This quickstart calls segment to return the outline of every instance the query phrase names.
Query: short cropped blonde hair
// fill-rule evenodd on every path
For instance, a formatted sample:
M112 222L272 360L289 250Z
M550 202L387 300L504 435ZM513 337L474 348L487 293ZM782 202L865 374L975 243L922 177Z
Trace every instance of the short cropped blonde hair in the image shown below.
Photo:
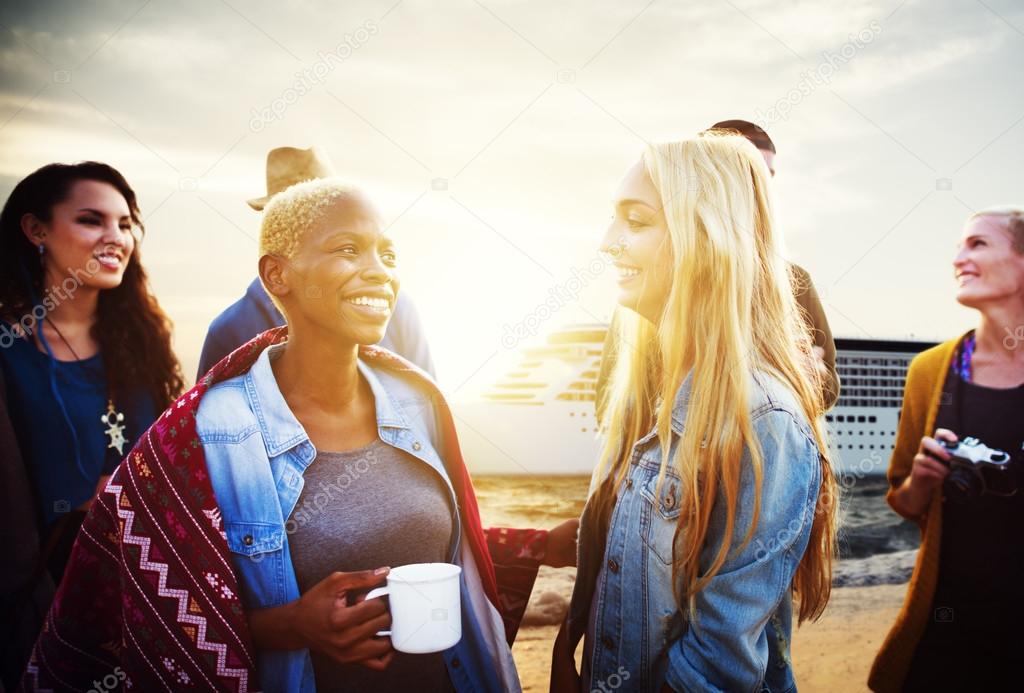
M362 202L366 198L360 190L338 178L320 178L296 184L273 196L264 209L259 241L259 255L274 254L288 259L293 258L305 233L316 226L335 205L358 200Z
M1019 253L1024 254L1024 205L1006 205L987 208L973 214L968 218L968 222L980 217L999 217L1005 220L1007 229L1011 236L1014 249Z

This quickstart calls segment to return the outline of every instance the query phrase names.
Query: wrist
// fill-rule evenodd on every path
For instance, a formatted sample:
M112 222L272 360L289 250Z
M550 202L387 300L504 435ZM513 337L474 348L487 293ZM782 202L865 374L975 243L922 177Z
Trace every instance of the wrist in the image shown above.
M540 565L550 565L548 548L550 539L550 531L546 530L537 530L538 534L535 545L534 554L538 560Z
M310 641L306 634L302 628L302 621L299 611L299 599L286 604L281 607L282 611L281 620L283 633L290 646L289 649L309 649Z
M935 485L923 483L920 479L915 480L911 475L904 483L902 489L902 504L905 510L914 515L918 516L922 515L927 511L931 496L934 491Z

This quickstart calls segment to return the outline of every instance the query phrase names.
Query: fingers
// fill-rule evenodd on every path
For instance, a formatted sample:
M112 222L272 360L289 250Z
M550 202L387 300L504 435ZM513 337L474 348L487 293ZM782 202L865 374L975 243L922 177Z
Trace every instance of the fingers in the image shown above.
M383 599L373 599L364 601L352 606L348 606L343 599L337 599L327 617L327 627L333 633L340 634L349 632L357 628L371 632L387 628L390 621L390 614ZM385 625L370 629L370 623L379 623L383 619Z
M380 663L386 665L382 659L386 657L388 664L394 651L390 638L386 637L368 639L349 647L332 647L325 653L333 659L340 662L353 663L358 662L362 663L368 660L381 660Z
M390 629L391 623L391 615L386 612L381 615L363 622L355 623L344 629L339 631L332 640L333 644L341 648L349 648L362 641L373 638L378 631Z
M363 660L360 664L374 671L383 671L392 661L395 655L395 651L392 649L387 653L380 657Z
M340 592L369 589L383 584L390 569L385 566L374 570L354 572L334 572L325 579L332 588Z
M945 440L952 443L958 443L958 438L956 434L950 430L941 428L936 430L934 438L938 440Z
M928 437L923 437L921 443L919 454L924 454L940 461L948 461L952 458L949 452L938 440Z
M932 481L940 481L944 479L950 471L948 466L945 463L934 458L925 453L919 453L914 459L914 464L913 475L917 478Z

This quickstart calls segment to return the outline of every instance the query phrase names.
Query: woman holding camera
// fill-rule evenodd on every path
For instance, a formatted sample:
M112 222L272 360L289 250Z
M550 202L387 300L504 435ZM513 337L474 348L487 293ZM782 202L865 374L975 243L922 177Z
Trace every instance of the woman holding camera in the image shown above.
M772 217L768 167L754 146L741 136L710 132L694 139L650 146L622 180L603 245L619 270L620 350L603 427L606 438L603 458L581 519L579 567L569 613L553 649L552 690L559 692L615 689L643 691L790 691L795 686L788 653L792 622L820 615L830 595L836 490L819 420L822 387L811 377L811 342L802 323ZM584 638L582 672L576 673L573 653ZM794 616L794 591L800 602Z
M888 501L894 510L921 525L922 543L904 606L875 661L868 683L874 691L1005 690L1008 683L1021 681L1018 659L1024 649L1022 588L1024 576L1024 434L1024 207L1003 207L977 212L967 220L953 265L958 285L957 302L980 313L978 328L918 355L909 367L896 445L890 464Z
M56 681L82 684L119 666L139 690L210 689L288 691L510 691L519 687L510 647L540 563L561 567L575 561L575 520L551 531L483 529L449 409L432 380L400 357L372 346L383 337L399 291L396 250L373 206L361 192L332 178L298 183L273 197L266 208L261 228L259 272L262 283L287 319L287 326L266 331L222 360L158 419L119 468L87 518L66 577L28 668L29 688L52 687ZM366 592L384 581L390 568L420 563L450 563L461 567L460 641L437 652L404 653L400 640L376 636L391 625L391 614L382 599L364 599ZM447 608L430 612L431 621L455 617Z

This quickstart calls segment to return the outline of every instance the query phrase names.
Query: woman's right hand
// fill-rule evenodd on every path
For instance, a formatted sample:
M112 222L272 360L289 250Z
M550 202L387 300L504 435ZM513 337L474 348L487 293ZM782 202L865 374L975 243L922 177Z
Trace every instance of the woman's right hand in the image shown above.
M949 464L952 457L939 441L943 440L953 443L958 441L956 434L946 429L937 429L934 438L925 436L921 440L918 453L914 456L909 483L923 494L930 495L943 481L950 471Z
M911 472L901 485L890 497L890 505L903 516L914 519L919 519L926 513L936 488L940 486L950 471L948 464L951 459L949 452L940 444L940 440L956 443L958 439L955 433L946 429L937 429L934 438L925 436L921 440L917 454L913 458Z
M373 670L382 671L389 665L395 654L389 637L376 637L376 632L390 628L391 618L383 599L360 600L349 606L348 597L351 592L360 592L382 585L389 569L381 568L374 571L350 572L334 572L307 591L297 600L282 606L249 612L249 623L257 649L290 650L306 648L320 652L339 662L359 663Z
M367 571L350 573L334 572L303 594L295 604L295 627L300 637L309 649L318 651L340 662L358 662L374 670L383 671L395 655L389 637L376 637L376 632L390 628L391 617L383 599L362 600L352 605L348 605L348 593L367 590L382 584L388 572L385 568L382 573Z

